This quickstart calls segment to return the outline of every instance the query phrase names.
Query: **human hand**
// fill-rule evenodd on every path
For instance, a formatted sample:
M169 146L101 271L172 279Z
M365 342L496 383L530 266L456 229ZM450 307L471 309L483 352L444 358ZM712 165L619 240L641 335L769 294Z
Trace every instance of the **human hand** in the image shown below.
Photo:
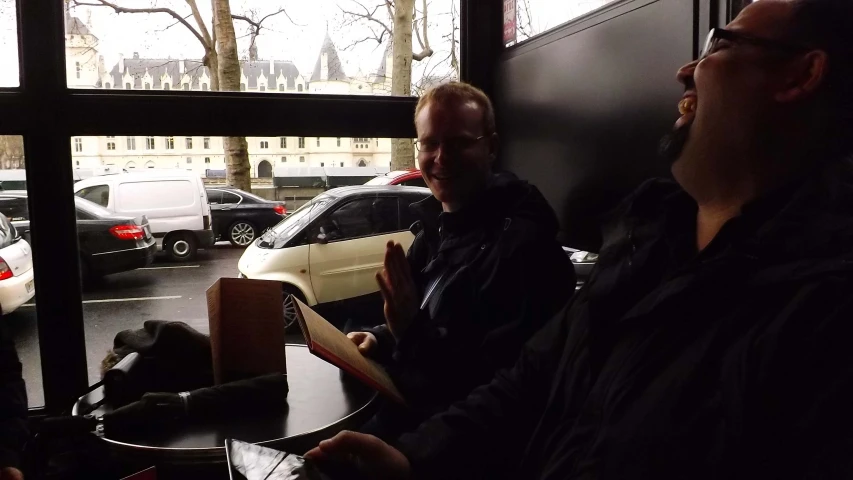
M340 468L341 467L354 470L367 478L380 478L390 480L402 480L411 478L411 468L408 460L402 453L381 440L373 436L349 431L344 431L332 438L321 442L317 447L306 453L304 457L316 463L322 468L323 466Z
M419 298L410 267L401 245L390 240L387 244L383 270L375 275L385 304L384 313L388 327L394 337L399 339L405 330L409 328L417 315Z
M346 335L358 348L360 352L364 355L371 353L378 345L378 341L374 334L367 332L352 332Z
M0 470L0 480L23 480L24 478L23 473L19 470L15 468L11 467L6 467L1 469Z

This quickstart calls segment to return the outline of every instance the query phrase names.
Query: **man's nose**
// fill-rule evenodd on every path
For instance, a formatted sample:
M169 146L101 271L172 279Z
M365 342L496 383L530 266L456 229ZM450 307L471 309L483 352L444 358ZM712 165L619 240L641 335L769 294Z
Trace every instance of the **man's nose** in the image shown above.
M699 62L699 60L695 60L680 68L677 73L677 81L683 85L687 88L691 88L693 85L693 77L695 69Z

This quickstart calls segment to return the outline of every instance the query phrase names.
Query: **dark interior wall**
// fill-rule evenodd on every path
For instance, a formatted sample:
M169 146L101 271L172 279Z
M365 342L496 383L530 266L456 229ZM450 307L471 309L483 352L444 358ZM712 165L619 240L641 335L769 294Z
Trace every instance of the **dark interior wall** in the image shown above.
M662 135L669 131L678 116L677 105L684 89L675 81L676 69L693 59L696 37L693 0L622 0L591 16L569 24L532 41L507 50L500 59L496 98L502 151L498 161L500 168L510 171L538 186L561 218L561 242L567 245L596 251L600 243L598 218L648 177L669 175L668 167L657 158L657 146Z

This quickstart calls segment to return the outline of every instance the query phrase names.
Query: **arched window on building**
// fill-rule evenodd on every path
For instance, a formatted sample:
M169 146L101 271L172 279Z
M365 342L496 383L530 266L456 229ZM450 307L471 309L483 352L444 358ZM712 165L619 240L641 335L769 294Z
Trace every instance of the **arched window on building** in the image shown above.
M136 168L136 166L135 162L131 161L130 161L126 163L125 168L125 169L130 170L132 170Z
M258 165L257 170L257 174L258 178L272 178L272 167L269 161L263 159Z
M111 87L111 83L107 82L106 84L105 82L105 89L110 89Z
M303 90L303 85L299 84L298 86L297 84L297 90L298 92L302 92Z
M148 169L154 169L155 167L155 163L152 161L148 161L147 163L146 161L145 167Z
M208 84L206 83L202 83L202 90L204 91L208 91Z
M170 84L168 83L164 83L163 85L163 89L166 90L170 90Z
M362 158L360 159L359 159L357 164L359 168L360 167L366 167L367 165L366 159Z
M130 82L126 82L125 85L125 89L132 89L132 84Z

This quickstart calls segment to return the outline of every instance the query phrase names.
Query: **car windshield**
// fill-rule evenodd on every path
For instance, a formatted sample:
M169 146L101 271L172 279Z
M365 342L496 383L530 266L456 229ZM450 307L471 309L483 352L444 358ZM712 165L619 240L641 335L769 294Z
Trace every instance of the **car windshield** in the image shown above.
M389 185L394 179L393 177L385 176L380 176L372 179L365 183L365 185Z
M95 217L108 217L112 215L110 211L91 201L84 199L80 197L75 197L75 201L76 207L86 213Z
M329 203L332 197L325 195L319 195L295 211L275 226L266 232L259 240L258 246L262 248L282 248L292 238L318 213Z

